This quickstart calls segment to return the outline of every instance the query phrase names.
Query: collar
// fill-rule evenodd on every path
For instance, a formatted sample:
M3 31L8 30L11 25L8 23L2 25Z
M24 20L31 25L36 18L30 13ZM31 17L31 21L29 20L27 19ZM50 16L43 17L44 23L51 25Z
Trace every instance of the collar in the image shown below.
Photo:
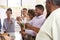
M41 15L37 17L36 15L36 18L40 18L44 17L44 15Z

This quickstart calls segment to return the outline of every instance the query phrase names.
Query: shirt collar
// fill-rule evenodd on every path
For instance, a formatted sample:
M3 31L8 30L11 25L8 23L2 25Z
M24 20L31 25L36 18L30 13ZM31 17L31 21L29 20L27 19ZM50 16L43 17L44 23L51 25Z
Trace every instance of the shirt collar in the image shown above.
M45 16L44 15L41 15L37 17L36 15L36 18L40 18Z

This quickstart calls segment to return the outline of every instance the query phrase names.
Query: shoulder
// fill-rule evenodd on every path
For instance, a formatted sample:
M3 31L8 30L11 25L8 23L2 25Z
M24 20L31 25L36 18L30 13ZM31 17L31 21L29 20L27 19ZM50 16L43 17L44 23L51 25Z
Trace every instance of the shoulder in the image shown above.
M58 9L57 9L53 12L51 14L51 18L55 20L60 20L60 8Z
M45 15L42 15L41 17L42 19L46 19Z

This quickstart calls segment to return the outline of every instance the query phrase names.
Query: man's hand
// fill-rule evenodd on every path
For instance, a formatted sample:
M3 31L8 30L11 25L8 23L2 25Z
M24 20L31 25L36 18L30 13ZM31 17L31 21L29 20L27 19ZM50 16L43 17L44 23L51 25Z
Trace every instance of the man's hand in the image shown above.
M26 28L30 29L29 26L31 24L27 23L25 25Z
M20 31L20 32L22 35L22 37L26 37L24 36L28 34L24 32L26 31Z
M31 25L28 23L26 23L25 26L26 27L29 29L30 29L38 33L40 29L40 28L35 27Z

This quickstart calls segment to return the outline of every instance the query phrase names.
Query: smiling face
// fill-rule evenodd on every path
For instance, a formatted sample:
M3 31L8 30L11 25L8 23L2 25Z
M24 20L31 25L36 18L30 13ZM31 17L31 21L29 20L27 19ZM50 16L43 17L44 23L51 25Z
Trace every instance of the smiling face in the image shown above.
M27 10L22 10L22 14L25 15L27 14Z
M21 10L21 14L24 16L26 16L28 12L26 8L24 8Z
M36 7L35 10L36 17L37 16L39 16L43 14L43 10Z

